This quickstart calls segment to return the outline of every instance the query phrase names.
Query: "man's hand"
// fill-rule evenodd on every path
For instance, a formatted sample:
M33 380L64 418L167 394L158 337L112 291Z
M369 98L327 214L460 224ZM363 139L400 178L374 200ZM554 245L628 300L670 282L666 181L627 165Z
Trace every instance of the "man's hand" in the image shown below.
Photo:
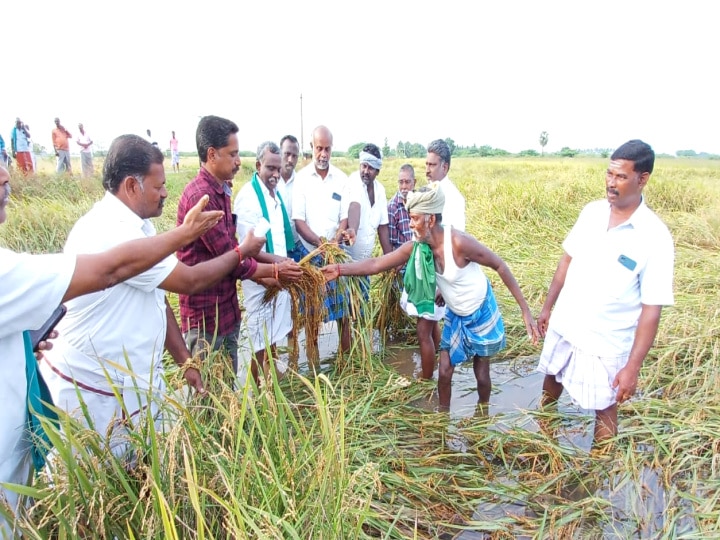
M254 236L254 229L250 229L243 240L239 247L243 256L243 258L254 257L259 253L266 242L266 236L258 237Z
M540 334L538 327L530 311L523 312L523 319L529 339L532 341L533 345L537 345L539 340Z
M186 227L192 240L197 238L211 229L223 218L224 212L220 210L202 212L207 204L209 199L208 195L204 195L187 213L181 227Z
M439 289L437 289L435 295L434 302L436 305L441 307L446 305L445 304L444 297L443 298L442 294Z
M52 330L48 336L47 340L40 341L38 344L38 350L34 353L37 360L40 361L43 357L43 351L47 350L51 350L53 347L53 343L48 340L54 339L58 337L58 330Z
M322 272L326 282L333 281L339 277L339 266L336 264L332 264L327 266L320 268L321 273Z
M298 280L302 276L302 272L301 268L293 259L288 259L278 264L278 274L282 281L289 282L294 282Z
M204 386L200 372L194 367L191 367L185 370L184 377L189 386L193 388L202 396L208 395Z
M550 310L543 307L537 319L537 330L539 331L539 335L543 338L545 337L547 332L550 315Z
M636 393L638 378L638 372L630 367L626 366L619 371L614 380L612 386L616 391L616 399L619 404L630 399Z

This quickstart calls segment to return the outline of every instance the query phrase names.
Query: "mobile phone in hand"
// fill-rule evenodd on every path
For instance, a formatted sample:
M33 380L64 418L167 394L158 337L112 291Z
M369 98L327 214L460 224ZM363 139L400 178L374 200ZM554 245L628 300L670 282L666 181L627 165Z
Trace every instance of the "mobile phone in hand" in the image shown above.
M34 352L37 352L39 343L42 341L46 340L55 327L64 316L67 310L65 306L62 304L55 309L51 316L39 329L30 331L30 337Z

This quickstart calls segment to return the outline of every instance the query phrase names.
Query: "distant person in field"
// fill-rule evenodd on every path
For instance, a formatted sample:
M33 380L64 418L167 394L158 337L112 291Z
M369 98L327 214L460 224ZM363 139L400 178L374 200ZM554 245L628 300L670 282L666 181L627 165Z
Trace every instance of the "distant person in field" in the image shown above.
M221 216L216 213L201 213L202 203L189 214L185 225L151 238L143 238L120 244L109 250L87 255L56 254L34 255L0 248L0 327L0 455L0 504L6 505L12 517L8 520L0 514L0 538L17 538L13 514L21 512L21 498L16 491L2 486L7 483L23 485L30 482L32 466L37 470L43 468L47 449L35 444L31 440L47 440L38 422L41 410L41 391L37 375L37 359L33 354L31 341L26 331L40 328L62 301L68 303L79 296L97 291L103 291L146 270L217 223ZM10 193L10 174L0 164L0 224L5 223ZM51 342L40 342L40 349L46 351L53 346Z
M237 219L238 235L241 237L257 227L263 219L271 225L265 236L267 240L263 249L256 257L257 261L273 264L280 271L283 265L289 265L300 270L295 261L287 257L288 251L295 247L288 211L285 204L285 197L278 188L282 167L281 148L275 143L267 140L257 148L256 170L250 181L242 187L235 199L234 208ZM243 280L242 285L246 314L245 321L254 355L251 361L251 373L258 385L260 371L267 372L269 361L275 362L277 355L276 344L292 330L291 301L288 291L280 291L272 303L263 304L263 298L269 286L281 286L275 277L263 280ZM269 347L271 359L266 355Z
M54 121L56 127L52 131L52 139L53 145L57 159L57 165L56 172L59 173L64 171L72 175L72 167L70 157L69 144L69 140L72 136L62 125L60 119L56 117Z
M313 131L311 144L314 161L298 172L293 196L292 215L298 233L301 239L304 256L320 245L322 237L328 241L336 241L342 237L353 243L355 231L347 227L351 203L355 203L355 212L359 211L359 200L352 200L353 193L348 190L348 178L346 174L330 163L332 150L333 138L332 134L326 126L318 126ZM325 304L328 314L326 321L337 321L341 351L350 351L350 299L344 297L335 283L330 282L326 288ZM322 264L318 257L312 263L318 265Z
M206 194L210 197L208 209L224 211L224 218L218 226L192 243L179 250L178 257L183 263L193 266L234 251L238 257L245 258L245 246L238 246L236 235L236 217L232 211L232 181L241 167L237 134L240 129L233 121L215 116L205 116L199 122L196 133L196 141L201 167L196 177L185 187L178 206L178 222L182 222L187 211ZM301 273L298 265L291 260L277 265L261 263L251 259L238 266L235 271L227 275L199 294L179 294L181 324L187 345L193 353L204 353L209 345L214 350L224 350L232 360L233 373L237 374L239 337L241 326L241 315L237 291L237 279L281 278L285 280L299 279ZM255 238L251 228L247 228L247 238ZM253 253L259 253L260 247Z
M227 253L203 264L188 267L171 254L145 272L115 287L67 302L67 314L58 326L59 336L52 351L48 351L42 370L56 406L82 417L85 406L95 429L101 434L111 433L110 447L120 456L127 447L126 422L148 404L148 392L161 399L164 387L163 351L167 350L177 366L183 366L192 356L185 344L173 311L166 297L166 292L193 294L201 291L242 267L254 267L254 261L248 258L259 250L263 242L249 235L243 244L244 254ZM106 191L104 197L75 224L69 234L64 250L66 254L99 253L129 240L156 235L151 219L161 215L167 195L162 152L137 135L124 135L114 139L105 158L102 183ZM206 392L199 372L194 366L184 370L185 381L200 394Z
M520 306L527 334L537 344L538 331L527 303L511 271L501 258L469 235L450 226L442 226L444 199L443 191L434 186L407 195L407 207L414 240L383 256L355 263L325 266L322 270L329 281L343 275L371 275L407 264L404 280L409 302L414 305L420 314L434 312L437 285L447 307L440 349L438 385L439 407L447 411L450 405L452 376L456 365L472 359L480 403L488 403L491 391L489 359L505 347L504 325L489 281L482 269L482 265L494 269Z
M18 169L25 175L34 173L34 169L32 157L31 138L29 130L23 123L20 118L16 118L16 122L11 133L11 147L12 157L16 159Z
M545 374L542 398L542 406L555 405L564 388L580 407L596 411L594 439L597 444L617 434L617 405L631 398L636 392L639 371L656 335L663 305L673 305L674 242L665 224L645 204L643 193L654 167L654 152L649 145L639 140L631 140L618 148L611 156L605 177L606 198L587 204L563 243L564 252L550 285L544 305L538 319L539 330L545 341L537 370Z
M92 151L93 141L86 132L82 123L78 123L78 128L80 135L77 140L77 144L81 147L81 164L83 177L87 178L92 177L94 173L93 156Z
M173 172L179 173L180 154L179 153L178 141L175 135L174 131L171 132L172 136L169 144L171 155L171 161Z
M406 206L407 195L415 190L415 186L416 182L414 169L412 165L405 163L400 168L398 179L398 191L388 203L388 229L389 239L392 250L399 248L403 244L412 240L412 232L409 225L409 217Z
M28 145L34 171L37 172L38 168L37 167L37 158L34 147L34 143L32 138L28 138ZM25 123L24 126L25 129L29 136L30 129L31 129L29 125Z
M300 149L298 141L296 137L292 135L285 135L280 141L281 156L282 160L281 169L281 178L278 184L278 190L282 195L288 214L292 217L292 206L293 194L296 183L296 176L295 171L298 161L300 153ZM288 251L288 256L298 263L302 257L302 244L293 219L291 217L290 222L294 240L294 246L292 250Z

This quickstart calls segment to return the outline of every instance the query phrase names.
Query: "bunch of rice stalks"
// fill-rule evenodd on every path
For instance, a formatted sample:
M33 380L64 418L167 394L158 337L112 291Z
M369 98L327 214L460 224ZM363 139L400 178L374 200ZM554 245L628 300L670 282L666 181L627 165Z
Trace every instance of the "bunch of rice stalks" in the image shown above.
M325 301L328 292L323 274L319 269L320 266L347 262L351 259L346 252L336 243L323 240L319 246L299 261L302 276L297 281L288 282L281 279L282 288L288 291L291 299L291 313L293 326L296 330L305 329L306 351L308 358L315 358L319 357L318 342L319 328L327 316L328 312ZM348 280L342 279L337 281L334 294L343 299L351 299L352 295ZM268 287L262 300L264 304L272 303L281 289L277 287Z
M379 330L383 341L387 341L388 336L392 337L411 331L414 327L413 321L400 306L400 300L403 288L403 273L396 268L378 275L373 282L371 296L372 301L375 305L374 314L374 328Z

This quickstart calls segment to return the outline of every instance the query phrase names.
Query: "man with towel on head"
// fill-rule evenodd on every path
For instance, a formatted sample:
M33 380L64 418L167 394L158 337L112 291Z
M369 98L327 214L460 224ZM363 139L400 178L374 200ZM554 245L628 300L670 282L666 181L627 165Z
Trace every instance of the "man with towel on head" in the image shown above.
M442 190L435 188L424 188L417 192L407 194L407 206L414 238L397 249L381 257L354 263L325 266L322 270L327 280L332 280L341 275L372 275L404 264L409 261L404 278L409 302L413 303L420 314L433 312L436 286L440 290L446 305L445 322L441 338L438 385L440 409L448 410L450 405L452 376L456 365L472 358L480 404L489 402L491 388L489 358L505 346L504 325L491 286L481 267L486 266L496 271L519 305L529 338L536 344L538 339L538 329L525 299L511 271L501 258L471 236L450 226L441 226L445 198Z

